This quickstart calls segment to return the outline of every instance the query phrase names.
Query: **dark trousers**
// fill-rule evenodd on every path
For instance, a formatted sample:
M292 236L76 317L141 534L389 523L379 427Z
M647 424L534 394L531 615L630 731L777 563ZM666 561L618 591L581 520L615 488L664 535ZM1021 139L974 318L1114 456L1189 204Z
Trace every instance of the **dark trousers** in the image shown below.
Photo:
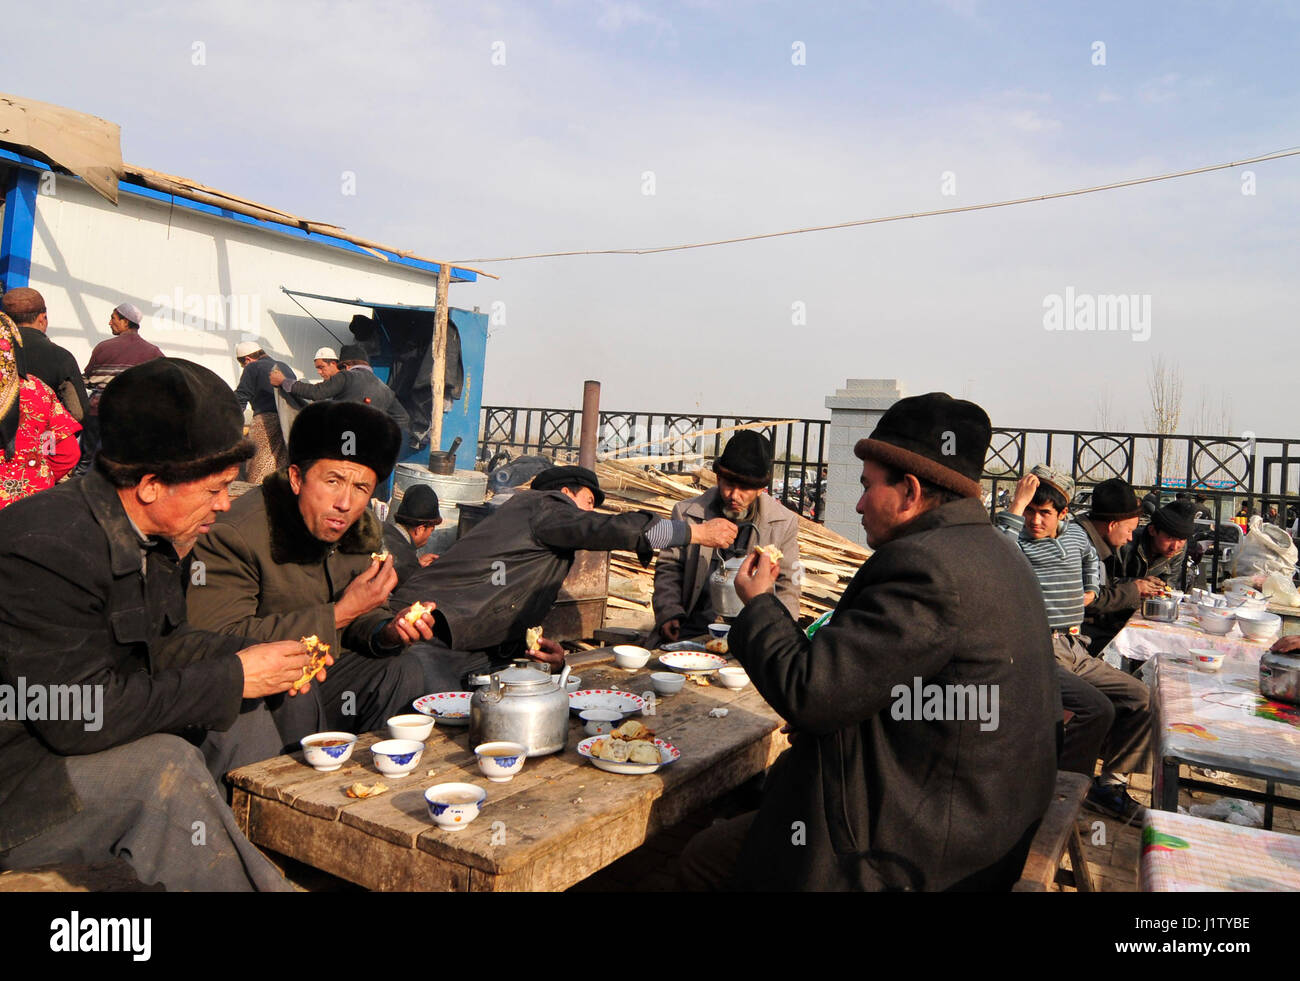
M98 753L63 758L67 773L82 808L75 816L11 850L0 861L0 869L21 869L56 863L95 864L120 859L127 862L144 885L160 883L170 890L225 891L292 891L292 887L239 830L218 781L225 770L267 758L277 752L278 735L267 711L255 702L227 733L214 733L199 748L176 735L156 734Z
M1152 719L1149 688L1139 680L1088 654L1086 645L1078 635L1053 634L1053 647L1060 672L1058 676L1065 708L1077 713L1066 728L1066 746L1059 768L1092 775L1095 758L1099 755L1103 762L1103 774L1127 774L1149 768ZM1101 706L1101 698L1110 703L1112 719L1108 722L1100 747L1086 764L1082 757L1091 751L1091 744L1107 717ZM1072 741L1070 730L1077 722L1079 726Z
M308 692L291 696L286 693L267 700L283 741L283 752L297 751L301 739L316 732L343 731L357 734L383 728L391 716L413 712L411 702L427 692L420 663L408 650L396 657L376 658L345 651L328 670L324 684L313 681Z

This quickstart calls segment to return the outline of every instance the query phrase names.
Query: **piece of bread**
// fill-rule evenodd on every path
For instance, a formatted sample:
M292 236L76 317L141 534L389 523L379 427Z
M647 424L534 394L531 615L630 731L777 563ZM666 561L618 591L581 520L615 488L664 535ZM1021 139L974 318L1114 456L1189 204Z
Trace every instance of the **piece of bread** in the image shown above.
M648 764L658 764L663 761L659 749L650 741L636 741L628 744L630 747L628 761L633 763Z
M543 633L543 629L540 625L535 627L526 628L525 635L525 646L527 651L535 651L539 650L539 643Z
M328 644L322 643L316 635L300 638L300 642L306 648L311 657L309 663L303 668L303 672L299 679L293 684L292 690L299 690L310 681L324 666L326 657L329 653L330 648Z
M405 620L412 625L418 622L425 613L431 613L435 607L431 605L427 606L417 601L404 616Z
M767 556L775 564L779 566L780 562L783 557L783 552L774 545L767 545L763 546L757 546L754 550Z

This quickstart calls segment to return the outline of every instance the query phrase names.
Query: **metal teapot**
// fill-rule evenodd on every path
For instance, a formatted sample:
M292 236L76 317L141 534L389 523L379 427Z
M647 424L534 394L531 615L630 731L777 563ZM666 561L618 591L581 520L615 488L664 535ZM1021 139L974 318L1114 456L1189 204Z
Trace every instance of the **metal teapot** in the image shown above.
M519 658L509 668L492 673L489 687L477 689L471 697L469 737L471 748L483 742L504 741L523 744L529 757L559 752L566 747L569 725L569 699L565 689L570 669L567 665L558 677L552 676L547 665Z
M753 522L740 522L736 540L732 547L719 551L720 567L713 572L709 579L710 600L714 613L728 620L735 619L744 608L735 588L735 582L738 571L748 552L748 543L752 542L756 532ZM742 540L741 531L747 527L749 531L744 547L737 544Z
M1261 656L1259 668L1260 674L1259 687L1260 695L1268 699L1300 705L1300 654L1293 652L1279 652L1270 650L1264 652Z

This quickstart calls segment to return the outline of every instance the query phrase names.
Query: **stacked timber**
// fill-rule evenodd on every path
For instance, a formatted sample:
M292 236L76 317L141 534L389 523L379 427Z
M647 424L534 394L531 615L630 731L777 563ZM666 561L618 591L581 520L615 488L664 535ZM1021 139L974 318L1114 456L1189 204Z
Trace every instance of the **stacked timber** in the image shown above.
M798 519L800 556L804 571L801 587L801 621L810 620L833 608L848 583L871 553L869 549L843 537L802 516ZM633 510L647 510L667 518L677 503L697 496L716 483L712 470L700 469L674 475L646 468L639 462L635 464L608 460L597 463L597 472L606 497L602 510L620 513ZM616 552L611 555L609 606L615 608L651 612L654 564L644 569L630 553Z

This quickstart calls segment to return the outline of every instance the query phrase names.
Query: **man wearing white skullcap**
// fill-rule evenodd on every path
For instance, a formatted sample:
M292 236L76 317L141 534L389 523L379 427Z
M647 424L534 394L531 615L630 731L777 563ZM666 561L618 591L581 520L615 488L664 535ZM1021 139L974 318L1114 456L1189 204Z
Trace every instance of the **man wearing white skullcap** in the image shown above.
M109 326L114 336L99 343L93 350L84 372L87 391L90 398L92 415L97 415L100 396L109 382L127 368L165 356L158 347L140 337L139 328L143 318L141 310L134 304L123 301L110 314Z
M288 464L287 447L284 440L274 389L268 379L270 372L277 368L291 378L296 376L287 365L272 360L257 341L244 341L236 344L235 355L243 371L234 393L241 412L251 403L253 415L247 434L257 448L253 458L249 461L246 478L249 483L260 484L270 474Z
M315 367L322 380L328 380L339 372L338 355L332 348L322 347L313 355Z

